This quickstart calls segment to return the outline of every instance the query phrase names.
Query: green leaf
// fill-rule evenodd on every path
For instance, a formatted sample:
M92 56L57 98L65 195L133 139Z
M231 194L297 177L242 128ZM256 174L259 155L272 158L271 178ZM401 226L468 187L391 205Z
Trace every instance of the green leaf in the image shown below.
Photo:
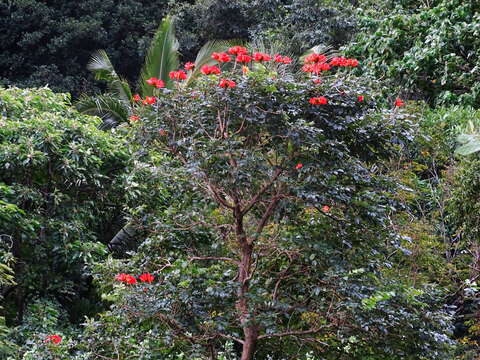
M143 96L152 96L153 94L154 88L144 82L149 78L154 77L163 80L168 88L173 87L173 83L169 76L169 72L176 70L179 64L178 51L179 43L175 36L174 25L173 19L168 15L161 23L154 36L146 57L139 80L140 81L138 86L141 90Z

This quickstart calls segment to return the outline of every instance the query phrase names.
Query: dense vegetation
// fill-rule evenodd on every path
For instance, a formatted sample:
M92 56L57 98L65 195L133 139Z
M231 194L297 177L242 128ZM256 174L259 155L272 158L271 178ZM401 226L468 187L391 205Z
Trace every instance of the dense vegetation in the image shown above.
M0 4L0 164L0 359L15 360L173 359L438 360L475 360L480 352L480 248L479 243L480 137L480 5L477 1L437 0L365 1L291 0L146 2L82 0L78 2L15 0Z

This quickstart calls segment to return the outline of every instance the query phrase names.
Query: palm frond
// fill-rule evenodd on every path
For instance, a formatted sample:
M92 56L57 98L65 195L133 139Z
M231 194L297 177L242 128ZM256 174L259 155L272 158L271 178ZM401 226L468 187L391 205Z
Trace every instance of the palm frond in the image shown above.
M169 77L169 72L177 69L179 63L178 56L178 51L179 43L175 36L173 19L168 16L161 23L154 36L146 56L139 80L140 81L139 86L143 96L153 96L153 88L144 82L151 77L155 77L164 81L167 87L173 87L173 83Z
M116 94L124 101L131 101L132 93L129 85L127 81L119 76L116 72L109 58L107 53L103 50L99 50L92 54L90 62L87 65L87 69L93 72L97 80L101 80L106 81L109 89L112 93Z
M137 233L136 227L132 224L127 224L122 229L121 228L110 242L109 241L108 248L113 252L123 254L130 248L131 248L135 240Z
M123 122L127 122L128 120L130 109L129 104L119 99L113 95L105 94L103 95L99 95L95 97L86 96L82 96L76 104L77 110L83 113L100 117L103 121L101 128L106 129L114 127Z
M113 77L117 78L118 77L112 64L105 50L98 50L92 54L89 62L87 65L87 69L95 74L95 78L98 80L110 81Z

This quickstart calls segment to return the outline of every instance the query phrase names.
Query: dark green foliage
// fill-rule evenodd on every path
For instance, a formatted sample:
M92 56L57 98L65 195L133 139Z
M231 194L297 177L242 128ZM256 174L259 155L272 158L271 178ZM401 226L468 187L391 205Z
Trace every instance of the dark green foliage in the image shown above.
M425 100L432 105L462 104L476 107L480 106L480 84L478 80L480 73L478 65L480 61L478 49L480 45L480 6L478 1L447 0L426 3L420 6L406 6L386 7L381 11L366 10L361 22L363 30L348 47L350 53L365 60L368 65L368 70L378 78L384 79L390 93L393 89L408 98Z
M161 20L165 15L167 1L113 0L52 1L28 0L0 1L0 82L27 87L50 85L56 91L71 92L75 97L84 92L92 92L94 83L86 68L87 63L92 53L98 49L105 49L110 56L117 70L131 81L135 81L151 37Z
M86 68L91 54L98 49L104 49L109 55L117 71L133 84L137 81L140 68L154 32L167 10L175 15L183 60L191 62L202 45L211 40L239 39L250 40L255 37L263 36L289 50L298 53L320 43L325 43L338 47L349 38L352 27L351 14L344 14L339 11L349 7L330 2L324 3L317 0L262 1L236 1L230 2L214 0L198 1L193 5L191 1L169 2L162 0L152 2L142 1L85 0L73 2L55 1L47 2L36 0L14 0L0 3L0 83L28 87L49 85L54 90L72 93L75 98L82 93L91 93L98 90Z
M123 222L121 210L126 200L121 178L130 165L130 150L121 138L97 130L100 119L80 114L70 106L68 96L61 94L53 94L49 89L23 90L13 89L0 89L0 235L10 240L12 252L16 262L14 269L17 286L5 290L7 318L10 323L20 323L24 316L24 310L33 299L45 297L57 300L68 311L72 322L80 321L83 315L98 309L88 276L86 265L105 256L107 251L105 245L120 228Z
M272 0L236 1L209 0L205 1L197 1L195 5L172 6L171 12L177 17L177 26L181 46L180 50L184 58L191 60L201 46L208 41L218 39L238 39L246 41L256 39L260 39L269 43L273 43L284 51L298 55L316 45L323 44L337 48L346 43L352 34L354 23L352 9L349 1L342 1L338 2L314 0Z

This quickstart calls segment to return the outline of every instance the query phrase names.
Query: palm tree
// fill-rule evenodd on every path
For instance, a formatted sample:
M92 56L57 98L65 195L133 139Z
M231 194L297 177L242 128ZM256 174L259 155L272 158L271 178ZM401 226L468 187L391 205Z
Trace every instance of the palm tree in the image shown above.
M117 126L120 123L128 121L128 117L133 113L132 89L126 80L117 74L107 54L104 50L99 50L93 54L90 62L88 63L87 68L94 73L97 80L102 80L107 83L108 91L107 93L91 97L84 94L77 103L76 106L80 112L101 117L103 120L102 128L109 128ZM161 23L154 36L146 56L145 61L140 73L138 84L139 93L143 96L153 96L153 87L146 85L145 80L152 77L155 77L164 81L167 87L174 86L168 76L169 72L175 70L178 66L179 62L178 57L178 42L175 36L173 20L171 17L167 16Z
M86 95L82 95L76 106L80 112L101 117L103 119L102 128L107 129L128 122L129 116L133 114L133 92L127 81L117 74L105 50L97 50L86 67L95 74L95 79L106 81L108 89L107 93L91 97ZM137 86L138 92L142 96L154 96L154 87L147 85L146 80L153 77L163 80L167 88L174 88L174 85L168 74L177 69L179 64L179 45L175 35L173 19L168 15L161 23L154 36L146 56L144 64L141 70ZM195 61L195 70L190 73L188 79L182 86L188 86L199 73L200 66L214 62L210 57L212 52L224 51L228 47L240 44L234 40L229 41L215 40L206 43L199 51Z

